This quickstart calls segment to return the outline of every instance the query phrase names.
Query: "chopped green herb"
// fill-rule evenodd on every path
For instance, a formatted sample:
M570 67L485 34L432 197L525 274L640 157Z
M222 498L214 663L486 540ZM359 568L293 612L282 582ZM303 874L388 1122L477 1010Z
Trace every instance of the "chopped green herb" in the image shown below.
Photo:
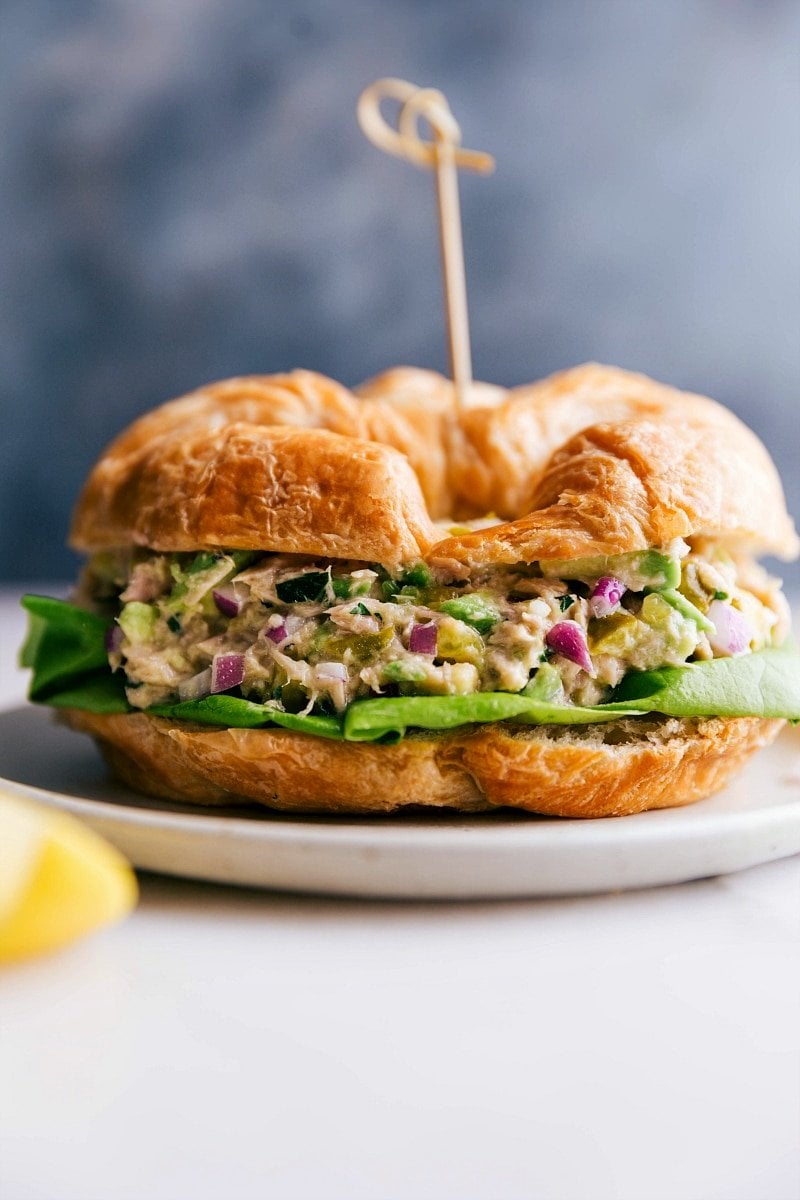
M716 590L713 594L713 600L724 601L729 599L729 594L725 592L720 590Z
M351 594L351 581L347 578L331 578L331 584L334 595L338 598L343 599L348 599Z
M203 552L195 556L195 558L184 569L185 574L192 575L210 569L222 556L221 554L209 552Z
M181 633L181 623L179 618L174 615L170 615L167 619L167 625L170 630L175 633Z
M559 598L559 608L562 613L572 606L576 597L569 595L565 595L560 597Z
M359 602L355 607L350 610L350 615L355 615L368 616L373 615L367 607L363 603Z
M425 563L420 561L403 571L402 578L403 583L422 588L427 588L433 585L433 575L430 569Z

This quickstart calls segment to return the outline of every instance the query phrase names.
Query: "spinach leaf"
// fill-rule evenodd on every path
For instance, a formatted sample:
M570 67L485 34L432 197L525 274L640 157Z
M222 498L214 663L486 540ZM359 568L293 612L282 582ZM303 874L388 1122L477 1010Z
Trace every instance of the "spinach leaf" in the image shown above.
M108 671L108 662L105 639L110 622L65 601L37 595L26 595L21 602L29 615L29 627L27 637L20 654L20 664L33 670L29 693L32 700L45 700L62 688L102 668Z
M286 604L319 600L325 590L328 579L328 572L310 572L281 582L276 587L276 592L280 600Z

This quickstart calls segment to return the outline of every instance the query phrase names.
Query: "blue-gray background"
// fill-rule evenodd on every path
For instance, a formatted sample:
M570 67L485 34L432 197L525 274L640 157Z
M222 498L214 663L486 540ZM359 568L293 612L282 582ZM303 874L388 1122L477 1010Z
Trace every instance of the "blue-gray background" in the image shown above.
M396 361L445 367L431 180L374 149L358 133L353 110L359 89L381 74L396 74L446 91L469 146L493 151L499 163L495 176L461 178L476 376L511 385L591 357L632 367L722 399L755 426L779 461L795 513L800 512L797 464L800 368L800 74L800 6L793 0L376 0L70 0L4 0L0 8L0 330L2 397L0 578L68 577L76 562L62 546L71 502L94 457L120 427L144 409L212 378L308 365L352 384Z

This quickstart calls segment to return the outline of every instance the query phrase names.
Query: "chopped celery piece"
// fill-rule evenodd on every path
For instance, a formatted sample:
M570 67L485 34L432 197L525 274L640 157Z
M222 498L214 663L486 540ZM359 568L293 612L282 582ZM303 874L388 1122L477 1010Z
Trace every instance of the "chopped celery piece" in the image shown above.
M152 637L157 617L157 611L153 606L137 601L131 601L124 606L118 618L118 623L129 642L147 642Z
M441 611L458 620L474 628L480 633L488 633L501 620L501 615L497 606L492 599L478 591L447 600L439 605Z
M431 587L434 581L432 572L429 567L425 563L421 561L405 569L402 573L402 583L423 589Z

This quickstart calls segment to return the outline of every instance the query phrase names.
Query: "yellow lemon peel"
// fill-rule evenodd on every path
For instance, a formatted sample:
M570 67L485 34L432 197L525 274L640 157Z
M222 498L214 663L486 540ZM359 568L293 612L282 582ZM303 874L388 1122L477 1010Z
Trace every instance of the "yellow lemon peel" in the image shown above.
M0 962L17 960L55 949L122 918L132 909L138 896L135 875L122 855L74 817L12 796L0 790Z

